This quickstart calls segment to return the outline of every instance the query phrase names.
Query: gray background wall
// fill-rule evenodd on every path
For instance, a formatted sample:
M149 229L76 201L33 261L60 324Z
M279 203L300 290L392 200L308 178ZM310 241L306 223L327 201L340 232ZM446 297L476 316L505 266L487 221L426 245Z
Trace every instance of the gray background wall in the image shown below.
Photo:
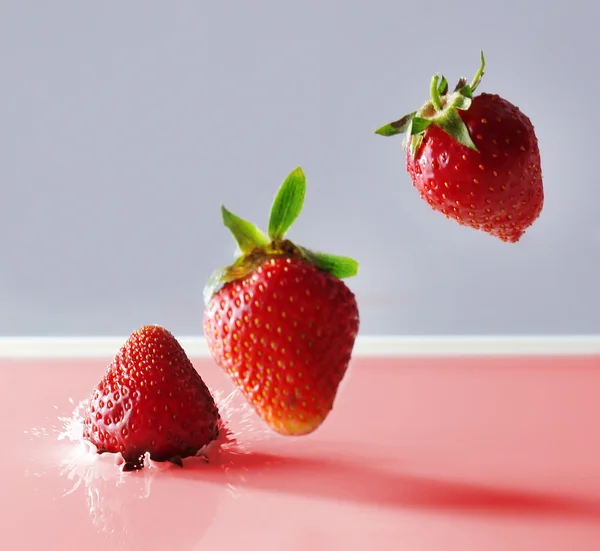
M597 6L586 0L548 3L506 0L497 9L492 2L304 1L263 0L219 2L197 1L42 1L2 0L0 7L0 335L123 335L144 323L160 323L180 334L201 334L203 284L213 268L230 261L235 245L220 221L219 203L265 226L272 197L284 177L299 164L305 169L309 185L305 210L289 236L307 246L354 256L362 262L360 276L348 281L360 301L363 334L591 333L600 331L600 239L598 163L599 89ZM427 98L430 75L441 70L452 80L477 70L479 47L485 51L489 67L480 90L499 92L533 119L540 142L546 193L544 213L520 244L508 245L445 220L420 200L403 169L401 139L383 139L372 134L376 127L421 105Z

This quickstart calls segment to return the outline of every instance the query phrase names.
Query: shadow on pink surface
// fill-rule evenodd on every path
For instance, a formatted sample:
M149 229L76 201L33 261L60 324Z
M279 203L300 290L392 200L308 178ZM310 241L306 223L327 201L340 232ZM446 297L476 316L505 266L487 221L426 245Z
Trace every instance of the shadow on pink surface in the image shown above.
M67 484L65 498L76 508L86 505L94 528L113 549L177 549L185 551L195 548L216 518L220 503L236 498L252 510L261 507L261 491L279 495L289 504L299 497L342 502L357 506L422 512L426 514L553 519L571 519L600 522L600 503L563 495L491 486L391 471L396 461L386 469L378 468L357 454L346 454L338 458L324 455L328 450L313 441L312 455L284 455L268 452L241 450L233 445L214 448L207 463L203 458L185 459L183 468L168 464L154 464L139 472L122 473L113 454L98 456L80 446L68 462L64 462L61 474ZM266 445L279 441L274 439L262 443ZM71 442L67 446L71 452L75 451Z
M97 515L99 509L115 508L115 494L122 500L132 500L141 506L140 498L132 497L135 492L115 491L115 484L133 488L144 484L144 507L153 508L160 519L174 512L163 504L200 499L202 508L229 493L238 498L244 498L256 490L285 495L288 499L296 497L341 501L360 506L412 510L438 514L570 518L600 522L600 502L574 495L457 480L402 471L402 457L385 457L370 447L357 442L339 442L333 445L307 439L297 448L293 442L275 436L263 426L237 393L219 398L221 409L227 422L218 441L206 451L208 462L198 458L184 460L184 468L153 464L139 473L121 473L115 463L115 456L95 456L86 452L83 464L72 463L68 476L86 484L88 502L95 524L106 521L107 514ZM198 527L208 521L206 512L194 521ZM75 422L76 434L71 438L78 441L80 428ZM166 495L159 497L153 494L161 492ZM247 502L257 505L256 498ZM115 518L121 523L128 518ZM128 532L123 525L118 531ZM117 505L127 510L128 505Z
M219 503L225 499L233 497L244 500L251 509L260 507L260 494L251 495L253 490L281 494L288 500L300 497L345 502L356 506L410 510L428 513L475 516L479 515L561 519L567 518L600 522L600 503L563 495L490 486L401 473L373 467L368 460L346 455L342 458L281 455L256 451L241 452L233 447L216 449L208 463L201 458L186 459L183 468L168 464L155 465L140 472L121 473L112 455L96 456L86 451L64 469L62 474L72 481L68 494L79 494L83 490L93 526L116 549L138 549L142 542L147 549L176 548L183 551L194 548L215 519ZM81 499L81 495L66 495L72 499Z
M480 515L507 515L555 517L575 517L600 520L600 502L565 495L483 485L468 482L421 476L375 468L365 459L352 458L347 455L339 459L327 457L280 456L273 454L255 452L243 454L227 452L227 456L214 464L191 464L169 472L170 476L187 479L201 479L216 484L227 484L241 493L246 489L252 489L349 502L359 505L382 507L424 510L432 512Z

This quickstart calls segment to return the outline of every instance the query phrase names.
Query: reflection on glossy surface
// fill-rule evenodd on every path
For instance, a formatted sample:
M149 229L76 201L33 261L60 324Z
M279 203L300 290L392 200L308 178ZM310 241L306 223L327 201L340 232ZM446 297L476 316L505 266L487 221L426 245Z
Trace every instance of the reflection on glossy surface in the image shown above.
M74 484L71 490L72 498L80 500L84 495L92 524L98 533L112 549L139 549L140 544L146 542L149 548L192 550L215 517L218 501L218 489L196 481L184 481L171 476L170 471L174 466L147 469L132 476L127 473L120 472L113 461L107 460L107 456L101 456L86 466L80 461L68 471L63 471ZM90 454L85 452L89 459Z
M0 365L0 400L13 415L0 418L0 428L10 446L1 458L0 476L3 538L13 549L58 549L187 550L259 549L266 551L318 549L398 549L398 541L405 549L503 551L509 549L591 551L600 538L600 434L596 427L600 412L600 358L361 360L353 363L333 413L321 429L309 437L285 438L270 432L210 362L195 362L210 388L219 389L218 402L228 430L199 457L184 459L184 467L152 462L142 471L121 473L118 455L97 455L88 444L81 442L81 424L71 397L84 398L104 365L91 360L72 362L7 362ZM30 408L21 407L25 391L30 399Z
M235 390L225 397L216 391L215 398L222 416L222 424L219 438L200 451L195 458L185 458L183 477L182 468L167 462L158 463L145 456L145 469L132 473L122 471L123 460L120 454L97 454L94 446L82 439L85 401L78 405L71 416L59 419L64 428L58 432L58 440L70 440L73 453L61 460L60 474L73 484L63 495L84 494L92 523L98 532L104 536L114 549L137 549L141 542L146 541L157 549L193 549L214 517L220 489L236 490L228 479L228 471L236 465L236 459L248 454L248 445L264 438L268 434L263 425L254 419L250 408ZM232 430L230 425L238 428Z

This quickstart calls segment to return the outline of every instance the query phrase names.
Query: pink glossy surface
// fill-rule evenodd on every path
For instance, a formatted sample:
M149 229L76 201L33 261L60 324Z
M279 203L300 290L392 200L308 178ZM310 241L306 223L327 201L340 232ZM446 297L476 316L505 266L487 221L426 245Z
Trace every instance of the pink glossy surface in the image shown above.
M251 549L286 551L312 549L443 551L596 550L600 548L600 357L590 358L386 359L354 361L341 389L335 410L320 431L299 439L279 437L264 430L257 418L243 409L238 396L224 411L245 452L221 451L209 465L195 458L183 467L152 468L139 473L120 473L109 455L98 461L78 443L57 437L75 402L84 399L104 370L105 361L0 361L0 431L3 439L0 475L0 548L22 550L105 549L109 541L112 549L210 550ZM210 387L228 394L232 387L210 361L193 362Z

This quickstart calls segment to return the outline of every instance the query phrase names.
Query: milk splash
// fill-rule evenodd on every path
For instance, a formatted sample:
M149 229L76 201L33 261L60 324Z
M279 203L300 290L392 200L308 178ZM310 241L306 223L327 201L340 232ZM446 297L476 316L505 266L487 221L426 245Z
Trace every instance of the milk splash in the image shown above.
M219 437L203 448L193 457L184 459L184 467L199 462L208 462L213 466L217 465L225 471L234 466L239 458L249 453L256 442L273 437L272 433L259 419L237 389L226 395L219 391L214 392L214 397L221 416ZM78 490L82 484L89 490L100 480L113 480L118 487L129 474L121 472L120 467L124 462L121 455L109 453L98 454L94 445L83 439L83 421L87 400L78 403L70 417L59 417L62 428L58 432L58 440L68 440L76 444L73 454L60 461L61 474L73 482L73 486L67 490L65 496ZM162 471L178 467L168 462L154 462L146 453L143 470L139 473L145 481L145 497L149 496L152 479Z
M58 439L74 445L64 447L68 454L59 460L60 475L69 481L63 496L70 496L83 493L94 527L116 543L132 538L137 529L134 510L143 505L150 511L159 511L164 494L171 485L200 489L204 500L210 495L214 501L224 492L237 498L240 491L239 485L244 483L244 457L249 456L256 443L273 437L272 433L258 417L239 391L235 390L228 395L216 390L214 397L221 416L219 436L196 454L183 460L183 469L168 462L155 462L146 454L143 470L124 473L121 468L124 462L122 455L110 453L98 454L94 445L83 439L83 422L87 400L76 405L71 416L59 418ZM151 501L153 484L158 493Z

